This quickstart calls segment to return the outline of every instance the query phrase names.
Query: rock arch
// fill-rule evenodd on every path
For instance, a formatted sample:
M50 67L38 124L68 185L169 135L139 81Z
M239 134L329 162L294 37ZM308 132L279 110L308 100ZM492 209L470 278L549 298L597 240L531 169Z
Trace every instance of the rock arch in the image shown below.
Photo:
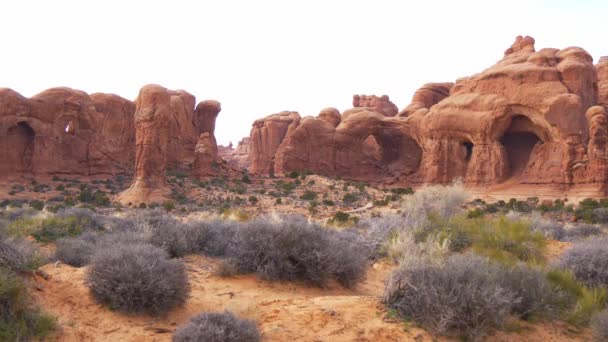
M381 165L386 165L388 173L395 176L414 174L419 168L422 157L422 148L413 138L402 132L396 129L383 129L374 131L372 134L380 148Z

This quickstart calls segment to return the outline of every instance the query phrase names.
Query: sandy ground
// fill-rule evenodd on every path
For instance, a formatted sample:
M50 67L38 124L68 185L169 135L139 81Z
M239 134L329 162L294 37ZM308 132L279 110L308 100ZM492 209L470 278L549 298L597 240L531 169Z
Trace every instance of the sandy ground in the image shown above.
M447 338L436 338L419 328L387 318L385 310L379 305L378 298L382 293L385 279L393 266L381 263L370 268L366 280L355 289L349 290L333 284L327 289L313 288L294 283L261 281L253 276L222 278L215 275L214 271L219 264L218 260L197 256L189 256L185 259L192 288L191 298L184 307L173 310L165 318L127 315L111 311L92 300L83 282L87 268L76 268L61 264L48 264L41 269L49 275L48 279L37 278L38 291L34 291L37 300L45 310L58 317L59 329L50 340L69 341L170 341L172 332L191 317L201 312L231 310L239 315L256 320L265 341L447 341ZM487 341L583 341L585 336L570 336L566 325L559 323L532 324L520 323L516 333L499 332Z

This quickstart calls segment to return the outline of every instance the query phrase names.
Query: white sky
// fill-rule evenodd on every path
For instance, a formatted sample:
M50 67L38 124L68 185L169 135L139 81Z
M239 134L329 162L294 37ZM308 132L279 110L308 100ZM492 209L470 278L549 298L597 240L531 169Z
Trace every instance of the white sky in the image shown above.
M424 83L449 81L478 72L498 61L517 35L529 35L536 38L536 48L581 46L591 53L596 61L602 55L608 55L608 1L527 1L517 0L487 1L325 0L162 1L68 0L16 1L3 0L0 9L0 87L9 87L28 97L50 87L67 86L89 92L111 92L133 100L142 84L157 83L171 89L184 89L196 96L197 100L214 99L221 101L223 110L217 120L216 133L219 143L236 142L248 133L254 119L284 110L296 110L302 115L315 115L324 107L332 106L342 110L350 108L353 94L388 94L401 110L407 105L415 90Z

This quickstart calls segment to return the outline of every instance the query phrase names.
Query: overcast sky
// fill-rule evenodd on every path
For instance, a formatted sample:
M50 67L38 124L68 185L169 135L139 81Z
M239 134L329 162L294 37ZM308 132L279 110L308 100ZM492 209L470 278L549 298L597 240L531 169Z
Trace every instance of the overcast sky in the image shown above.
M353 94L387 94L400 109L407 105L415 90L424 83L449 81L481 71L500 59L517 35L529 35L536 38L536 48L581 46L591 53L595 60L608 53L608 1L488 1L323 0L292 1L286 0L150 1L80 0L3 1L0 10L0 87L9 87L28 97L50 87L67 86L89 92L110 92L134 100L142 84L157 83L171 89L184 89L196 96L197 100L218 99L223 105L217 122L216 135L220 143L236 142L248 133L254 119L284 110L298 111L302 115L316 115L322 108L332 106L342 111L350 107Z

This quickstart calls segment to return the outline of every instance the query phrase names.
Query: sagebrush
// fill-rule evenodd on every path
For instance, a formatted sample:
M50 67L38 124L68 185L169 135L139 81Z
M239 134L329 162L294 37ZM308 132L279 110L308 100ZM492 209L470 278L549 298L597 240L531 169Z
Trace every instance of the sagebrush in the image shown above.
M178 328L173 335L173 342L194 342L198 341L215 342L256 342L260 341L260 335L254 322L250 320L237 318L233 313L227 311L222 313L203 313L191 318L190 322Z
M133 313L146 313L156 315L163 314L186 301L189 295L190 289L185 267L181 261L169 258L166 252L159 248L148 244L133 244L115 244L96 251L87 273L86 282L94 298L99 302L108 306L113 309Z

